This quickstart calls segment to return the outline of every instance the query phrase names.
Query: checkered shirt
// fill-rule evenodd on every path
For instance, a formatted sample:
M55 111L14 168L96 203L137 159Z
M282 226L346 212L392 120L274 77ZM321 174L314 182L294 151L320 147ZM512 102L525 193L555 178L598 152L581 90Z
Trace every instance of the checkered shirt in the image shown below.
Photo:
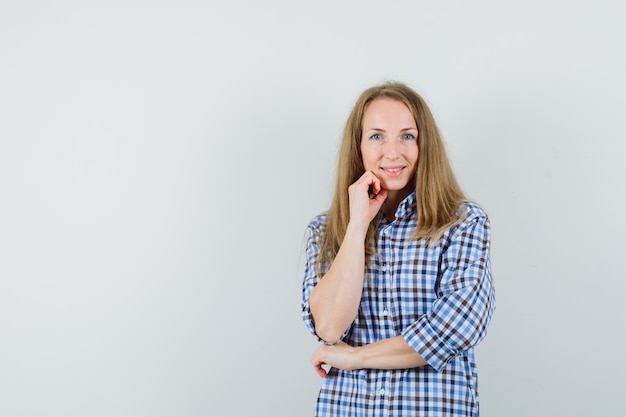
M474 346L484 338L495 307L495 292L492 282L489 254L490 226L488 218L478 205L469 202L463 203L466 216L462 223L447 230L438 243L429 246L426 242L409 238L417 226L414 192L399 205L394 222L381 221L376 242L376 251L366 269L362 297L357 317L343 335L343 341L353 346L360 346L400 335L427 361L427 365L411 369L393 370L363 369L345 372L332 367L319 392L315 416L381 416L406 417L427 416L478 416L479 410ZM329 267L317 268L321 240L327 217L324 213L312 220L307 229L306 261L302 297L302 317L309 330L316 336L309 307L309 298L314 287Z

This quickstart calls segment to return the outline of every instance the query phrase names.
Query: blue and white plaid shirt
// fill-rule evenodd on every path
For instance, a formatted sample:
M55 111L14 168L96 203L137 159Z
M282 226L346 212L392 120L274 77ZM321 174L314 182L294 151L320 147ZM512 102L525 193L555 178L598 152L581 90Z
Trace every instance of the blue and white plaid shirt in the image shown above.
M343 341L354 347L401 335L429 364L412 369L392 370L362 369L353 371L331 370L319 391L315 416L408 416L479 416L476 366L473 347L484 338L495 307L495 294L492 282L489 254L490 226L487 216L476 204L464 202L466 217L462 223L447 230L439 242L429 247L425 241L410 239L416 227L415 193L399 204L394 222L380 221L375 253L366 269L362 297L357 317L344 334ZM317 262L327 217L323 213L312 220L307 229L306 263L303 283L302 316L307 327L315 335L309 304L310 293L330 266L318 271Z

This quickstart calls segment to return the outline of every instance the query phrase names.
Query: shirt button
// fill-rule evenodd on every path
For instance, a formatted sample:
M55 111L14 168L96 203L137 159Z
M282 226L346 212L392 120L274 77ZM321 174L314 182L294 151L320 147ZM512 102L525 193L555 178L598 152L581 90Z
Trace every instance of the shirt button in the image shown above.
M379 391L379 395L383 396L385 395L385 391L384 389L380 389Z
M383 316L385 316L385 317L389 315L389 314L388 310L384 310L383 312Z
M387 267L388 266L384 265L381 267L381 271L385 272L386 270L387 272Z

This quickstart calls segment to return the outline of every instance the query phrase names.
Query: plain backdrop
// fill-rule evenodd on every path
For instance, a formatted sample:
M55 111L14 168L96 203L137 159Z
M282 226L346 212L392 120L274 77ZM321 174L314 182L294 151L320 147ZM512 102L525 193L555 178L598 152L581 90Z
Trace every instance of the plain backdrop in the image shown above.
M485 341L477 348L482 417L626 415L623 348L626 341L624 192L626 139L626 6L622 0L432 1L221 1L161 0L55 1L1 0L0 5L0 416L63 417L311 416L320 382L307 361L316 344L300 320L300 301L305 225L328 206L334 179L337 144L350 109L362 89L390 79L406 82L426 98L442 130L453 166L467 194L483 205L493 221L492 259L498 306Z

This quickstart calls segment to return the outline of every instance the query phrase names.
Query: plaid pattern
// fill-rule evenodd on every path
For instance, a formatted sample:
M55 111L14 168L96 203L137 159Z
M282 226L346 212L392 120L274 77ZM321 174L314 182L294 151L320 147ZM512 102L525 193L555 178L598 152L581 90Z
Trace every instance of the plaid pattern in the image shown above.
M416 226L415 197L413 193L398 206L395 222L381 221L377 243L377 251L366 270L362 299L357 317L344 335L343 341L355 347L400 335L429 363L419 368L399 370L364 369L353 371L343 371L332 368L328 378L324 379L317 401L316 416L479 416L476 367L473 347L484 338L495 307L495 292L492 283L489 255L490 225L486 215L476 204L465 202L466 218L462 223L447 230L440 241L430 247L424 242L409 239ZM316 264L327 215L323 214L312 220L307 229L306 263L303 282L302 317L307 327L315 335L308 302L311 292L328 267L318 270Z

